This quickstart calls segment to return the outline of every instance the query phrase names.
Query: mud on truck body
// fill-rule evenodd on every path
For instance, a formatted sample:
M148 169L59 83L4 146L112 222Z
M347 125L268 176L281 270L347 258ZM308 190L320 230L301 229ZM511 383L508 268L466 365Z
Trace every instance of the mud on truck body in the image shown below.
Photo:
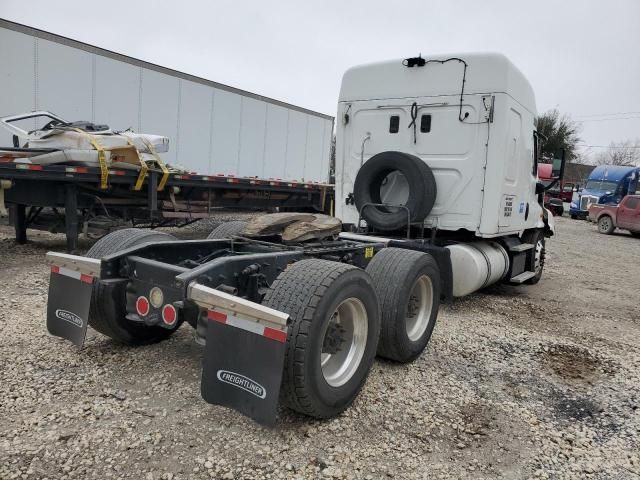
M400 362L411 362L423 352L433 332L440 302L471 293L495 282L534 284L541 278L545 257L545 238L553 235L553 216L542 207L542 188L537 179L537 139L534 127L535 101L529 82L505 57L495 54L469 54L449 57L411 58L355 67L344 75L338 107L336 162L336 218L304 213L281 213L262 216L248 223L231 221L216 228L207 239L180 241L166 233L126 229L101 238L84 257L51 252L47 257L52 266L47 318L48 331L82 345L88 325L117 341L134 345L165 340L184 322L194 328L196 341L204 345L201 391L206 402L232 407L264 424L274 424L279 404L313 417L333 417L350 406L363 385L376 355Z

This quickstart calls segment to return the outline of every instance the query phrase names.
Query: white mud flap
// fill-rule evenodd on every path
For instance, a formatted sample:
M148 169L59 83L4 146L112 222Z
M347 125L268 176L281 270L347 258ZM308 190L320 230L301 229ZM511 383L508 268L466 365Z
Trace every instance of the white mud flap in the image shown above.
M70 255L50 252L46 257L51 266L51 272L47 306L47 328L50 334L69 340L78 346L82 346L84 342L88 325L88 320L93 284L100 271L100 260L92 259Z
M202 396L207 402L232 408L264 425L273 425L276 421L280 388L282 377L286 344L288 315L282 312L194 283L189 289L189 297L201 306L207 309L207 333L201 387Z

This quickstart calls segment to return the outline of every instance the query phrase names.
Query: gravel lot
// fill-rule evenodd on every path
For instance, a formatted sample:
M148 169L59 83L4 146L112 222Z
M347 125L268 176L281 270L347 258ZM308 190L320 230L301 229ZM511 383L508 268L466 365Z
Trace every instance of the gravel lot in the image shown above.
M127 349L90 330L83 350L45 333L44 319L49 271L43 260L45 251L64 248L63 236L30 232L31 244L15 246L10 227L0 225L0 364L0 478L139 478L143 479L264 478L640 478L640 319L638 284L640 277L640 241L622 233L608 237L598 234L592 224L559 218L557 236L549 242L545 276L539 285L527 287L497 286L442 307L431 345L416 362L405 366L377 360L362 394L345 414L329 421L316 421L283 410L277 428L265 429L232 411L204 403L199 394L201 348L192 341L192 330L186 325L165 344Z

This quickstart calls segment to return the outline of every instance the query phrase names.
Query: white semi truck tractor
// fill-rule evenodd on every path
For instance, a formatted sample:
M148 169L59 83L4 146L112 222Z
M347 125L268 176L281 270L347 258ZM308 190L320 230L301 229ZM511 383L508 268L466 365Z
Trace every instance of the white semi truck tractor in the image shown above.
M520 71L502 55L485 53L401 59L351 68L344 76L338 106L335 175L335 217L309 212L289 213L283 204L280 212L259 217L251 221L221 224L204 240L179 241L168 233L127 229L114 232L100 239L84 257L51 252L47 257L52 269L47 316L48 331L82 345L89 326L117 341L133 345L161 341L186 322L195 329L195 338L203 347L202 395L207 402L234 408L262 423L274 424L279 403L310 416L322 418L339 414L353 402L365 381L376 355L400 362L410 362L422 354L434 330L440 302L469 294L493 283L534 284L540 280L545 262L545 239L553 234L553 217L542 205L542 186L537 179L538 139L535 129L536 106L532 89ZM554 177L561 178L565 162L554 165Z

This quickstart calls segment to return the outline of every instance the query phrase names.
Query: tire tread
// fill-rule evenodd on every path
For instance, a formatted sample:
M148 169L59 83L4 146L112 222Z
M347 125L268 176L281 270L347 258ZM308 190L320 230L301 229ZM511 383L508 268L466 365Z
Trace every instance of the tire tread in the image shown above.
M315 311L324 295L334 281L344 273L358 268L350 265L319 259L309 259L299 261L291 265L274 281L263 302L267 306L288 313L292 318L301 320L292 324L289 329L285 354L285 365L281 390L281 402L291 409L316 418L323 418L327 416L324 412L317 410L310 398L310 394L306 389L304 362L304 354L309 340L309 334Z
M399 290L397 286L405 280L404 275L414 264L426 255L422 252L390 247L379 252L370 262L367 269L373 280L379 297L382 317L380 338L378 346L378 356L398 361L402 356L398 346L394 340L396 325L392 320L395 316L399 305Z

